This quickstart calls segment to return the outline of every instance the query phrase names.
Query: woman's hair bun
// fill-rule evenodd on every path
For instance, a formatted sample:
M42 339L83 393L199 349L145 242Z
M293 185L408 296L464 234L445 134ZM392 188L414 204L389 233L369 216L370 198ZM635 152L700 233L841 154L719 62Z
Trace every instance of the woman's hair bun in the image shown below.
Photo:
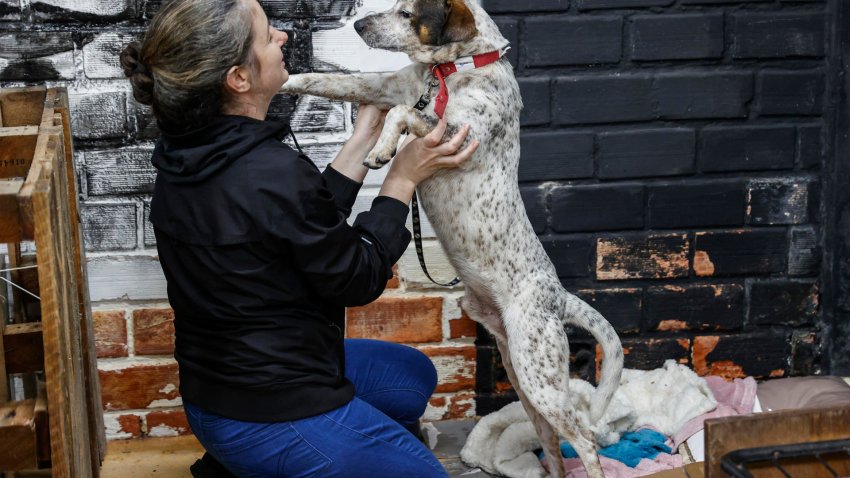
M120 55L120 63L124 73L130 80L133 90L134 97L138 102L147 105L153 104L154 82L148 66L143 64L140 58L141 54L141 45L137 42L132 42L124 48Z

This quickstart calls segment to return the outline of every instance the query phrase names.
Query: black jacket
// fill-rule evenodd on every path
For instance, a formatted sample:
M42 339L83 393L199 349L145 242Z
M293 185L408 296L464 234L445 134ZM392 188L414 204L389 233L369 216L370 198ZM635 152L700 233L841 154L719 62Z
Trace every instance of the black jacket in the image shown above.
M353 385L344 378L344 307L367 304L379 296L411 237L405 226L408 206L390 197L376 197L370 211L358 215L353 227L346 222L360 185L329 167L322 174L308 158L280 142L289 132L287 125L237 116L219 116L202 129L179 135L164 134L155 146L152 162L158 170L150 217L155 231L160 261L167 280L168 297L175 314L176 347L174 355L179 365L181 394L186 401L223 416L246 421L284 421L310 416L341 406L353 398Z

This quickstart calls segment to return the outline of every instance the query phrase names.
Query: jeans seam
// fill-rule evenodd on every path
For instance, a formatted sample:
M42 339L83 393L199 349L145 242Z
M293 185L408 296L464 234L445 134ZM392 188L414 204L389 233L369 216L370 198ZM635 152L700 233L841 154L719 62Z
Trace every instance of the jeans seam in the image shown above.
M340 422L332 418L326 414L322 414L323 417L336 424L348 430L364 437L380 441L397 449L402 449L399 446L390 442L375 436L372 436L351 428ZM431 463L424 459L418 456L414 455L419 461L423 461L435 469L445 472L445 468L438 468Z
M409 389L403 388L393 389L387 388L389 389L385 389L378 391L374 391L364 394L358 395L359 398L367 397L373 395L380 393L405 391L406 392L413 392L423 398L427 400L428 398L427 396L418 390L414 389Z

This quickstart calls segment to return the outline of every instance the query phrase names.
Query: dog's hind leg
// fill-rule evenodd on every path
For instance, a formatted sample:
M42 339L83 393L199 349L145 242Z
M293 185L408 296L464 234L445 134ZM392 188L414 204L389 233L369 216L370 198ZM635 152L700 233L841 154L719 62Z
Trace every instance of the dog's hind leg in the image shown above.
M563 462L561 457L559 437L553 428L539 412L532 405L520 387L512 364L509 350L507 345L501 340L497 338L496 342L501 356L503 365L507 373L508 377L516 392L525 410L533 424L537 434L545 453L551 476L555 478L561 478L565 476L565 471Z
M562 436L575 448L585 467L589 478L604 478L596 450L595 440L589 430L584 430L570 398L569 389L569 345L560 317L552 303L552 297L542 295L540 289L536 289L505 311L504 317L508 340L509 355L520 388L533 408Z
M604 478L604 473L602 469L598 454L596 441L590 429L582 427L573 419L569 419L569 415L565 415L563 420L566 431L565 436L566 440L572 445L586 469L589 478Z

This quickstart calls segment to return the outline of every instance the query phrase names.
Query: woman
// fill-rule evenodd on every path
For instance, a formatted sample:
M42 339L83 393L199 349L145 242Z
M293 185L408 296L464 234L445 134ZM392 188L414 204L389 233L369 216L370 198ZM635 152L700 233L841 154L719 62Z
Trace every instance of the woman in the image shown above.
M239 477L352 476L447 477L436 458L405 428L415 429L436 384L436 371L425 355L408 347L373 340L344 340L344 307L365 304L380 296L411 236L405 227L409 201L416 185L440 169L458 167L475 152L476 142L459 152L467 129L440 146L445 123L426 138L414 140L398 153L370 210L359 215L352 227L345 222L367 170L361 163L382 129L384 113L371 106L361 106L352 136L330 166L321 174L309 159L280 142L290 132L286 125L264 121L271 99L288 78L282 51L288 36L272 27L257 0L175 0L165 3L152 21L141 44L129 44L120 58L137 100L151 106L162 131L151 160L158 171L151 213L170 302L175 312L176 356L180 372L180 389L190 427L209 453L192 471L197 476L214 476L217 461Z

